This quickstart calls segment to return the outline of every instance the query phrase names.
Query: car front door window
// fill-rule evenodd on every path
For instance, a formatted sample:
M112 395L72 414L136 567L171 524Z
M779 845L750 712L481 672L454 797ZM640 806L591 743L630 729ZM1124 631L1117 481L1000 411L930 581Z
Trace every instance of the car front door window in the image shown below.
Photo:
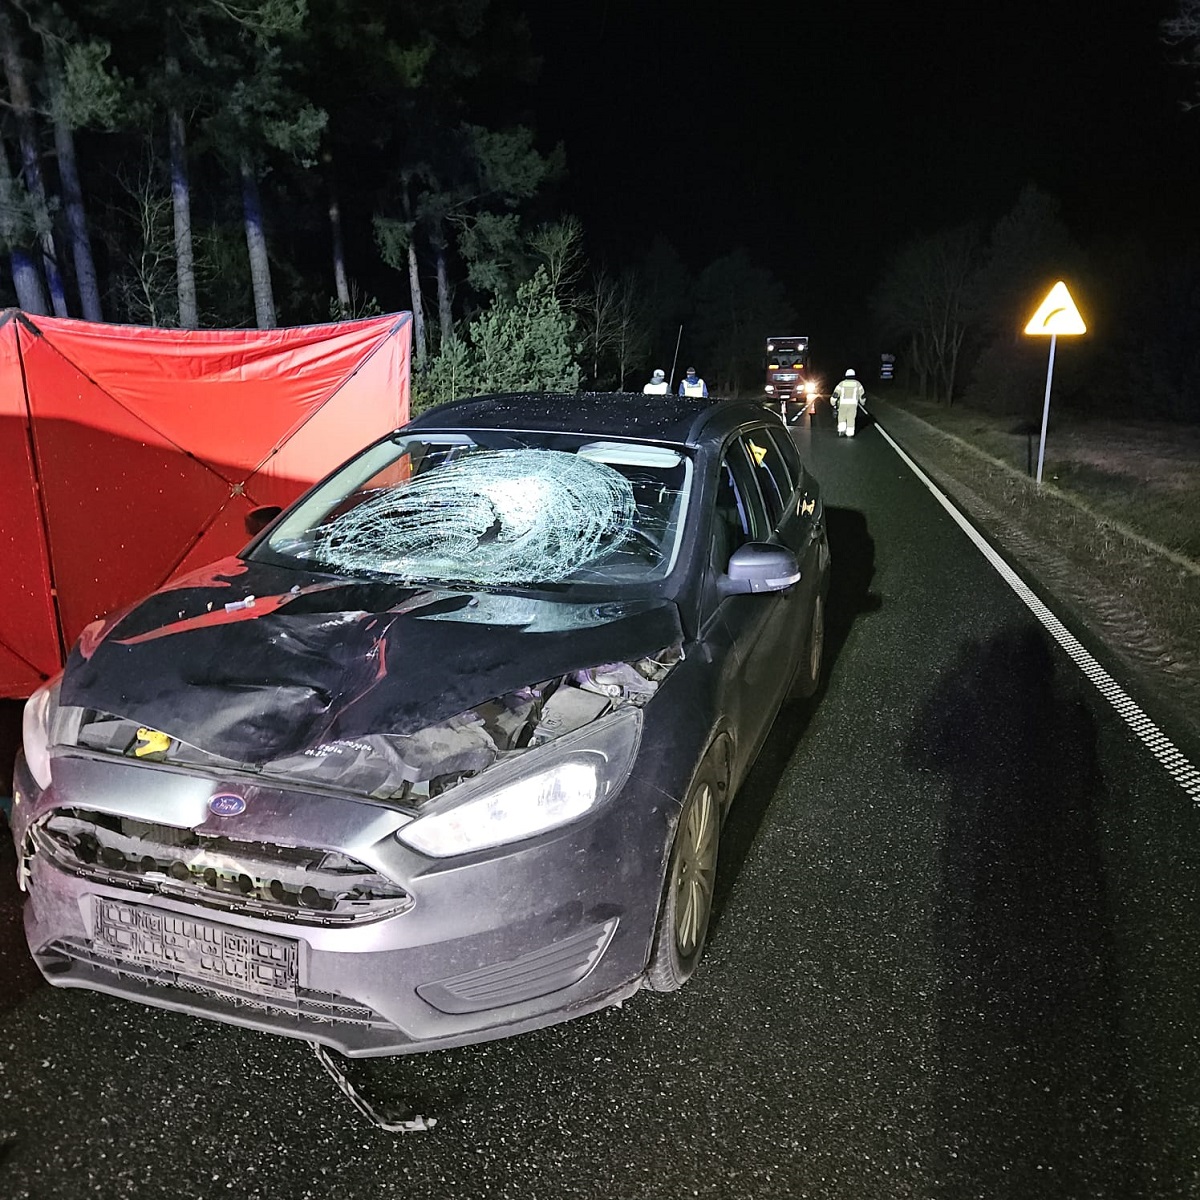
M713 563L718 570L724 571L733 552L748 541L766 539L769 535L770 523L761 501L746 454L740 443L733 443L720 463L713 526Z

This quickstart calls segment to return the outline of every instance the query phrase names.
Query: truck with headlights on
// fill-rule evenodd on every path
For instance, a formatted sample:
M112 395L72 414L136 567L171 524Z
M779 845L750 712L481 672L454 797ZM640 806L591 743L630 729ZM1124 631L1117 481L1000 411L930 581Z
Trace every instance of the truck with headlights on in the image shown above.
M765 365L766 372L765 391L768 403L779 406L780 414L785 421L793 421L804 413L813 411L819 388L810 371L809 340L807 336L778 336L767 338Z

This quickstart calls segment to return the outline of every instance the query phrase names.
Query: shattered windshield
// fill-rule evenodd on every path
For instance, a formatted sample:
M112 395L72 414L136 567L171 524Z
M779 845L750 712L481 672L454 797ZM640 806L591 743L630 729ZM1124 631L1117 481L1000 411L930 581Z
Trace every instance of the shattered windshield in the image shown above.
M692 476L691 460L673 447L541 432L422 432L377 443L344 467L287 515L251 557L341 574L382 576L404 581L480 586L636 582L665 578L674 565Z

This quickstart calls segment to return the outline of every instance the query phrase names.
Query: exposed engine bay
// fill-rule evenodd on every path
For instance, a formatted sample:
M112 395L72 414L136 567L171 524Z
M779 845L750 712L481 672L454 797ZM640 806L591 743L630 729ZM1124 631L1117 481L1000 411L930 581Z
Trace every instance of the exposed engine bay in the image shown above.
M212 754L181 739L118 716L84 709L72 741L80 747L148 762L163 762L195 769L251 773L259 779L302 784L415 808L501 761L546 744L628 704L645 705L683 653L677 644L652 657L585 668L484 702L441 723L410 734L375 733L329 741L259 765L243 764Z

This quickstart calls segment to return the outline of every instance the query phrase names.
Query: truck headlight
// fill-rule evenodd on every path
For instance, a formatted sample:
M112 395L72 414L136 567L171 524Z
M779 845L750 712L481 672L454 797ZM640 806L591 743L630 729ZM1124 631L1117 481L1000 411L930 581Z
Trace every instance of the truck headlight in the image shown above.
M766 393L773 394L775 390L774 386L770 384L766 384L765 389Z
M428 812L397 831L396 838L422 854L439 858L462 854L519 841L568 824L599 808L620 789L628 776L640 741L642 711L630 705L536 750L532 750L487 771L433 801Z
M51 784L50 756L51 732L58 709L58 702L61 680L61 674L35 691L26 703L23 712L22 728L23 746L28 768L38 786L44 790Z

